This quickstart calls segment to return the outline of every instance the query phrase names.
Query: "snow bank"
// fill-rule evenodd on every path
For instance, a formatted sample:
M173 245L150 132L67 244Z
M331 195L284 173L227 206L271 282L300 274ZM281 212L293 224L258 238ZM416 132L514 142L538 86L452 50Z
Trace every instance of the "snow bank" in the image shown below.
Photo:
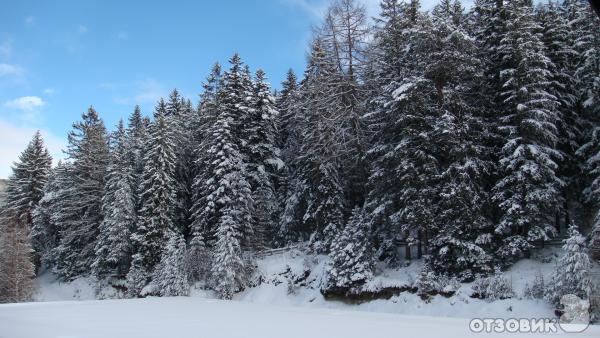
M357 302L326 300L320 290L328 260L327 256L309 256L297 251L292 251L265 257L258 261L255 282L255 286L235 295L234 300L255 304L329 309L443 317L471 318L476 317L511 318L554 317L554 308L544 300L535 300L523 298L523 292L527 284L531 284L539 272L549 282L555 267L555 260L560 254L560 250L550 248L537 252L535 257L517 262L503 275L510 281L516 297L491 302L470 297L472 284L464 284L450 297L436 295L428 302L424 302L416 294L409 292L394 293L385 299ZM40 279L40 287L35 299L40 301L61 300L90 300L96 298L94 280L80 278L71 283L60 283L53 279L51 275L45 274ZM402 268L378 270L375 277L362 287L364 291L373 292L387 288L401 289L413 285L421 269L422 262L414 259L411 265ZM191 298L204 299L216 299L216 293L197 287L191 289ZM119 294L105 287L101 292L100 298L111 298Z

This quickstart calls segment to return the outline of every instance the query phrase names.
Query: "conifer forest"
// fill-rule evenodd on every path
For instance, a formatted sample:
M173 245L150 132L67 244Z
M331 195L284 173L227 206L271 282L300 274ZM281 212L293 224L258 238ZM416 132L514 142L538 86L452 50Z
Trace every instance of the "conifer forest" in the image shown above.
M318 281L305 281L296 275L295 287L311 285L326 299L355 299L378 298L370 283L386 269L409 269L417 264L414 283L404 289L426 300L446 293L449 285L471 284L474 298L492 300L516 297L503 273L556 243L557 260L550 277L537 276L527 287L525 294L555 307L567 293L589 300L599 293L600 227L600 20L587 1L477 0L467 9L459 0L441 0L430 10L423 10L418 0L380 0L378 15L372 18L357 0L332 0L306 48L306 66L302 75L289 71L283 83L272 86L260 65L248 65L238 53L214 65L195 97L185 97L176 89L155 104L154 111L143 111L138 105L114 127L105 125L93 102L71 126L64 159L54 162L39 131L13 164L0 211L0 303L31 301L37 291L37 275L50 274L63 284L89 277L100 288L111 284L122 298L192 295L198 288L227 301L269 280L256 277L260 261L272 253L292 251L326 260Z

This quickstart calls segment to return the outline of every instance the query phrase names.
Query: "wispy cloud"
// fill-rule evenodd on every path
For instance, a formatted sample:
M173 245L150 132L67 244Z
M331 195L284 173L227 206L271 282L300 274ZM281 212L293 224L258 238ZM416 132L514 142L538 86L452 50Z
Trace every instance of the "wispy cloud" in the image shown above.
M136 83L135 86L134 94L130 96L126 97L118 97L113 100L119 104L129 105L134 104L145 104L154 103L158 101L161 97L165 97L168 91L164 85L158 81L152 78L148 78L143 80Z
M87 26L83 25L79 24L81 25L79 25L77 30L79 34L83 34L82 35L87 33L88 31L88 30Z
M55 94L56 92L57 91L53 88L47 88L43 90L43 93L46 95L50 95L50 96Z
M14 118L22 123L29 124L34 124L38 123L43 120L41 114L41 108L47 103L39 97L35 96L25 96L12 100L8 101L4 103L4 107L12 111L12 113L6 115L12 115Z
M17 65L4 63L0 63L0 77L7 77L11 76L14 77L19 77L23 75L25 70L21 67Z
M35 25L36 22L35 17L30 15L31 16L27 16L24 20L24 23L29 26L31 26Z
M23 111L32 111L37 109L45 105L45 102L40 97L34 96L23 96L25 97L20 97L16 99L5 102L5 106L9 108L17 109Z

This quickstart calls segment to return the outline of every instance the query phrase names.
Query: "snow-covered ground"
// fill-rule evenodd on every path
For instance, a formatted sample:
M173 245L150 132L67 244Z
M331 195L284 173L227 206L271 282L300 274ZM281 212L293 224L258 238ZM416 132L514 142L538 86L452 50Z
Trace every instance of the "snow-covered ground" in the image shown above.
M553 318L553 307L541 300L523 298L523 290L540 272L547 281L552 277L556 259L561 253L558 248L539 250L532 259L521 260L504 274L511 283L515 294L514 298L490 302L470 297L472 285L463 283L452 297L435 296L428 302L424 302L416 294L409 292L396 293L388 298L354 303L326 300L319 289L327 262L327 256L307 256L295 250L259 259L253 287L235 295L234 302L219 301L212 292L196 287L192 289L191 297L98 301L94 299L119 298L119 292L109 287L98 289L94 280L81 278L69 283L60 283L50 274L44 274L38 279L39 287L35 299L38 303L0 305L0 338L37 337L183 337L202 332L201 336L212 337L367 337L406 335L461 337L469 333L468 324L471 318ZM417 260L406 267L380 270L364 288L370 291L390 287L402 288L412 286L421 268L421 262ZM600 337L600 325L587 330Z
M497 318L552 317L554 309L543 300L533 300L522 297L525 285L533 281L536 273L541 272L548 281L551 277L554 267L554 261L549 259L547 263L541 263L537 260L530 259L522 260L516 264L505 274L512 283L516 294L514 298L490 302L469 297L471 293L471 284L463 284L453 297L434 296L430 302L424 302L415 293L403 292L388 299L380 299L359 303L351 303L324 299L319 288L327 260L326 256L310 257L294 251L266 257L258 261L257 275L262 276L260 284L235 295L234 300L258 304L375 312L425 316L456 317L460 318L489 317ZM107 288L98 291L94 280L79 278L69 283L60 283L50 274L43 274L39 279L39 288L34 300L39 301L88 300L115 298L115 292ZM383 270L366 287L373 290L391 286L411 286L417 277L421 268L421 262L417 260L407 267ZM191 292L191 298L217 299L216 295L209 291L194 287ZM545 253L545 257L551 257L556 254L550 251ZM306 270L310 270L310 276L302 278Z
M469 319L409 316L402 315L326 309L311 309L247 303L248 302L211 300L196 297L154 298L118 300L47 302L0 305L0 338L41 338L74 337L99 338L206 337L215 338L226 337L297 338L342 337L346 338L383 337L397 337L446 338L484 335L469 332ZM576 337L600 337L600 327L591 327L582 334L572 335ZM505 335L516 336L521 335L512 333ZM560 329L557 334L564 335Z

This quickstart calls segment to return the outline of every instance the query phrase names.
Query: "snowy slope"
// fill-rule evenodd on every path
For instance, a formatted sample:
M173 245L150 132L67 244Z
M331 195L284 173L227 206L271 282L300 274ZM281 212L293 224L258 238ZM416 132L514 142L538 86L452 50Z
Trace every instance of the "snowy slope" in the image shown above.
M543 250L533 259L523 259L504 274L512 284L517 297L492 302L471 298L471 284L463 284L453 297L434 296L429 303L422 301L415 293L405 292L392 296L388 299L379 299L357 304L339 301L325 300L319 289L327 261L327 256L307 256L297 251L268 256L259 260L256 275L260 277L260 283L234 296L237 301L267 305L289 306L401 314L406 315L467 318L480 317L507 318L554 317L554 308L545 301L527 299L523 297L523 291L527 283L531 283L538 272L542 273L547 281L551 279L555 266L555 258L561 253L557 250ZM50 274L44 274L38 279L39 285L38 292L34 299L38 301L77 300L92 300L100 298L118 298L106 288L98 295L94 280L80 278L70 283L60 283ZM376 289L382 287L412 285L421 270L421 261L415 260L410 266L380 271L368 284L368 289ZM213 292L194 287L191 292L192 298L213 299L217 298ZM310 270L310 276L304 277L306 270Z
M421 317L351 311L282 307L231 301L208 300L195 297L178 297L96 301L27 303L0 305L0 338L28 338L73 337L99 338L206 337L214 338L225 337L295 338L342 337L346 338L383 337L442 337L447 338L477 336L469 331L467 319ZM576 337L600 337L600 327L595 326ZM506 336L520 336L514 333Z

